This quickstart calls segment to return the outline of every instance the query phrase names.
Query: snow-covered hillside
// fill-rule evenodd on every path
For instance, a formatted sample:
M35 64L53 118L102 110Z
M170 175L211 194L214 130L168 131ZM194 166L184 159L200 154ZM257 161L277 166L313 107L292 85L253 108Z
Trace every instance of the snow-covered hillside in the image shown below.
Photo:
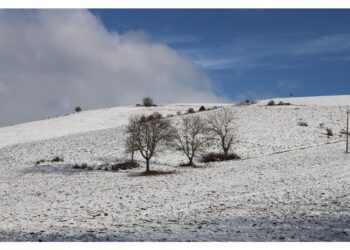
M129 117L134 114L158 112L175 115L167 118L176 126L187 109L192 106L196 111L201 104L174 104L151 108L137 107L123 107L83 112L62 117L8 127L0 128L0 241L27 240L60 241L64 240L169 241L262 241L270 240L285 241L350 241L350 156L344 153L345 145L344 133L346 105L350 104L350 96L274 99L278 101L291 102L290 106L266 106L267 100L260 101L256 104L244 106L213 104L204 106L214 106L233 110L235 117L236 139L233 150L241 156L241 160L206 164L202 163L199 168L184 168L178 166L187 159L173 148L167 147L152 160L151 169L170 170L173 174L154 176L134 176L144 168L113 172L100 167L106 164L128 159L124 152L124 128ZM85 163L94 167L92 171L75 169L72 165ZM59 155L65 161L36 164L38 160L50 160ZM215 151L219 149L214 145L208 145L205 151ZM334 136L326 136L326 128L333 130ZM196 113L204 117L212 111L205 111ZM141 157L137 156L137 160L144 164ZM300 121L308 125L300 127ZM179 110L183 115L176 115Z
M263 100L259 101L258 104L262 105L266 105L268 101L273 100L278 103L280 101L293 103L295 105L306 105L327 106L349 106L350 108L350 95L338 95L334 96L323 96L301 97L296 97L282 98L278 98Z
M156 107L157 108L151 107L147 108L143 107L128 106L105 109L87 111L39 121L31 122L0 128L0 147L17 144L54 138L69 135L110 128L114 128L126 124L130 116L145 113L146 115L155 111L160 112L165 115L171 114L176 115L177 111L184 113L191 107L197 109L201 106L197 104L188 105L184 104L178 104L176 105L168 105ZM209 107L216 106L213 104L209 104Z

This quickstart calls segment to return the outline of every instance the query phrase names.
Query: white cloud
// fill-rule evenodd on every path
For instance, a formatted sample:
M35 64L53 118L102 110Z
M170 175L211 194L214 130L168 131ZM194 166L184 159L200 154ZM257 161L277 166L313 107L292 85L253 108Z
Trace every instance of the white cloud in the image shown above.
M5 83L1 81L0 82L0 96L3 95L8 94L9 90L9 89Z
M214 92L210 79L189 60L179 55L168 46L152 42L143 31L132 31L123 35L107 31L98 19L87 10L33 10L29 11L3 10L0 14L0 107L1 125L43 118L49 116L71 112L75 106L80 106L84 109L89 109L127 104L134 104L145 96L153 96L156 102L179 102L220 101Z
M194 63L199 66L205 69L212 70L218 70L233 69L237 70L242 69L246 69L244 70L263 67L269 66L271 65L267 62L255 62L249 58L239 57L235 57L231 59L225 58L214 58L206 57L206 58L195 60Z
M193 59L194 63L200 67L209 70L224 70L231 69L236 70L267 69L287 69L305 67L312 65L305 62L305 59L318 59L318 63L325 62L330 59L335 60L348 60L350 51L350 33L340 33L338 34L331 34L297 41L285 40L278 37L274 38L270 36L268 39L264 37L254 36L243 37L222 45L209 48L207 47L200 47L180 50L181 53ZM302 33L298 36L302 37Z
M195 61L196 64L206 69L215 70L226 69L230 69L240 65L241 61L237 58L232 59L224 58L210 58L206 57Z
M334 34L330 35L319 37L315 39L312 39L300 44L294 48L294 54L297 55L311 55L335 53L347 51L349 51L350 47L350 35L348 34Z

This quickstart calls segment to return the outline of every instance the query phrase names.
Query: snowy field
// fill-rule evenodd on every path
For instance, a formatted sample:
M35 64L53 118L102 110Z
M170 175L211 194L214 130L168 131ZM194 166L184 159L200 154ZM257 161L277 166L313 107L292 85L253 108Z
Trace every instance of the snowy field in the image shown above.
M350 96L348 95L338 95L334 96L326 96L306 97L299 97L279 98L263 100L257 102L261 105L266 105L268 101L273 100L276 102L282 101L284 102L288 102L292 103L296 105L301 105L332 106L350 106Z
M130 115L154 111L175 115L169 118L175 126L179 124L178 110L183 114L190 106L197 110L201 104L174 104L151 108L137 107L123 107L83 112L66 116L13 126L0 128L0 241L350 241L350 155L345 154L345 136L341 132L345 127L346 104L350 104L350 96L274 99L293 103L289 106L266 106L267 100L260 101L255 105L243 106L213 104L204 106L232 109L235 115L236 139L233 150L243 159L218 163L202 164L197 168L178 167L186 158L180 153L166 146L152 161L151 169L173 171L173 174L154 176L137 176L144 168L114 172L101 166L128 159L123 150L125 124ZM91 170L74 169L72 165L85 163L91 166ZM36 164L40 159L48 161L57 156L63 157L64 162L47 162ZM219 150L215 145L208 145L205 151ZM329 138L326 134L326 128L330 128L335 134ZM204 116L213 111L205 111L197 114ZM299 126L302 121L308 126ZM143 164L142 158L136 157Z

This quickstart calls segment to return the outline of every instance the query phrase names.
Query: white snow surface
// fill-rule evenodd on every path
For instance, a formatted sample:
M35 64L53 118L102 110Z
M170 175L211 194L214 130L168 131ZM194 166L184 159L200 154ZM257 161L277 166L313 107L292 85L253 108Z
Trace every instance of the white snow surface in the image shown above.
M261 105L266 105L268 101L273 100L277 103L281 101L285 102L289 102L295 105L306 105L327 106L346 106L350 107L350 95L336 95L334 96L322 96L300 97L296 97L280 98L276 98L264 100L259 101L258 104Z
M110 171L105 164L128 160L123 148L125 125L130 115L156 111L174 116L168 117L175 127L179 125L181 116L192 114L175 115L179 109L183 114L190 107L198 109L201 104L174 104L151 108L137 107L123 107L83 112L67 116L8 127L0 128L0 241L350 241L350 155L345 154L345 137L342 131L345 127L345 117L349 96L339 96L339 100L333 97L318 97L277 99L290 102L291 106L265 106L263 100L254 105L242 106L214 104L204 105L230 109L234 112L236 138L233 149L243 159L232 161L213 163L198 163L198 168L178 167L187 158L168 144L151 161L151 170L173 171L167 175L149 176L138 176L144 171L143 167L131 170ZM74 169L73 165L85 163L93 169ZM203 152L220 150L217 146L209 144ZM62 157L64 162L49 162L56 156ZM333 130L334 136L326 136L326 128ZM194 114L205 117L211 110ZM143 166L144 160L137 155L137 159ZM305 122L308 126L299 126L298 122ZM45 163L36 164L37 160L45 160Z
M184 113L191 107L197 109L202 105L196 104L178 104L174 105L164 105L156 107L146 107L124 106L112 108L85 111L81 112L44 120L26 123L0 128L0 147L17 144L54 138L74 134L115 127L126 124L130 116L141 114L149 114L156 111L166 115L171 114L176 115L177 111ZM208 107L218 106L222 106L226 104L207 104Z

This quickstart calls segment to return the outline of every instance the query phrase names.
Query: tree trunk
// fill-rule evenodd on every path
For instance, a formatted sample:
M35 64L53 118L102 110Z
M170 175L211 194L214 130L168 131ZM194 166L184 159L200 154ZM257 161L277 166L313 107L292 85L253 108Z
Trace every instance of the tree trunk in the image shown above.
M190 157L189 160L189 166L193 166L193 157Z
M134 151L132 151L131 156L131 161L133 164L134 160Z
M228 158L228 149L224 148L224 159L227 160Z
M224 158L226 161L227 157L227 152L228 154L227 150L228 151L225 146L225 142L224 138L221 138L221 142L224 155Z
M149 160L150 159L146 158L146 172L148 173L150 171L149 164Z

